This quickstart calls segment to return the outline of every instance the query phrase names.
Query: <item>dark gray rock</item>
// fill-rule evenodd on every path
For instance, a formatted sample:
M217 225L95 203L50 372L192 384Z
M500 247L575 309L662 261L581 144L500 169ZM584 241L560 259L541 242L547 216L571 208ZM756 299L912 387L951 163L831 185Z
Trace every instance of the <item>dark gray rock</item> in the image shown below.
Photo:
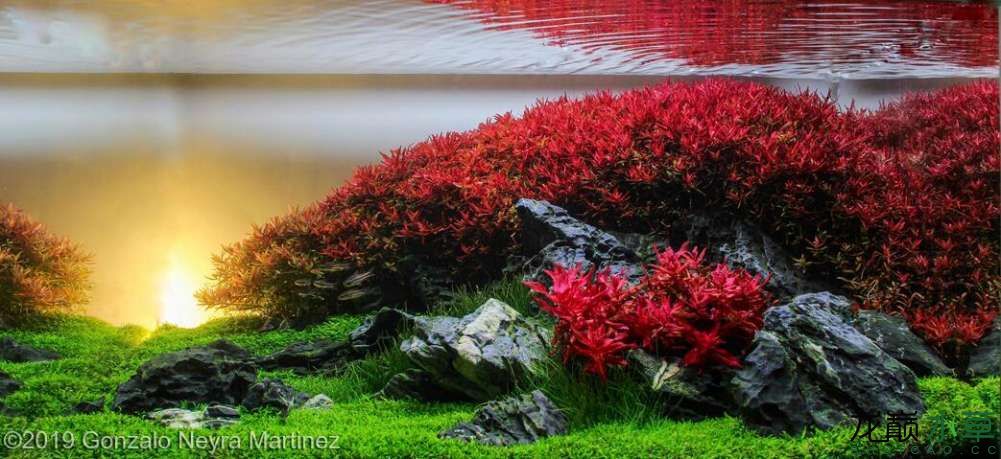
M853 303L848 298L825 291L823 292L802 294L795 297L789 301L788 305L796 305L797 309L808 305L817 305L824 310L833 314L843 321L850 324L853 319L852 308Z
M322 339L311 342L295 343L279 351L256 360L256 364L260 369L272 371L282 369L289 369L298 374L332 371L342 367L347 363L359 358L348 341L334 341Z
M532 443L542 438L566 434L568 430L568 419L539 389L530 393L489 402L476 412L472 421L460 423L451 429L439 434L439 438L446 438L477 442L483 444L501 446Z
M664 397L668 410L667 415L672 418L690 420L696 420L736 413L736 406L724 382L733 377L733 371L725 369L711 369L703 371L683 366L680 359L664 359L642 350L632 350L627 353L629 368L636 370L647 384L651 391Z
M73 412L83 414L89 414L96 413L100 412L104 410L105 402L105 398L99 398L94 400L88 401L82 401L74 405Z
M918 376L939 376L952 375L953 371L916 335L911 331L904 319L896 316L891 316L875 310L861 310L854 320L854 327L870 339L885 352L910 368Z
M465 395L447 390L436 384L431 374L421 369L412 368L391 377L383 389L376 395L381 398L396 399L406 399L424 402L438 402L468 400Z
M44 361L59 359L60 357L58 353L42 349L38 349L31 346L17 343L10 337L0 338L0 360L17 363Z
M612 235L574 218L564 209L547 202L521 198L515 205L521 224L519 240L523 248L530 257L524 266L525 278L549 284L549 278L542 272L557 264L567 267L580 266L584 271L593 268L610 270L615 273L627 273L632 280L638 279L642 275L641 259L637 254Z
M490 299L473 312L461 318L451 317L427 317L419 316L414 319L414 336L401 343L401 349L413 363L431 375L435 383L448 391L461 393L475 400L488 400L509 391L517 380L531 371L535 365L547 357L549 335L545 329L526 319L509 306L496 299Z
M256 364L262 369L271 371L281 369L289 369L299 374L319 372L336 372L350 362L360 359L371 353L392 345L403 325L412 321L414 316L397 309L383 308L350 333L348 339L341 341L321 340L293 344L282 350L256 360Z
M824 295L803 295L782 306L772 308L766 312L763 327L756 335L751 352L744 360L744 366L730 382L744 422L754 430L767 434L798 433L816 428L825 429L856 419L877 419L889 413L922 413L924 409L913 372L888 354L850 325L844 314L845 298L831 303L823 301Z
M698 247L706 249L708 261L716 263L725 261L731 267L744 269L751 273L760 275L764 278L770 276L767 289L780 300L786 300L804 293L830 290L831 286L807 278L803 272L796 268L786 251L757 226L734 218L722 213L697 213L689 216L684 225L685 240Z
M251 386L241 404L245 408L249 410L255 410L263 408L270 408L275 409L283 413L287 413L292 409L300 406L309 400L310 396L287 385L278 379L263 379L263 380Z
M972 351L967 369L967 376L976 378L990 376L996 376L1001 374L1001 315L995 319L991 328Z
M386 348L392 345L397 338L402 327L413 323L414 316L401 310L393 308L382 308L350 333L348 340L352 348L358 353L363 355Z
M22 387L20 383L15 380L8 374L0 370L0 397L6 396L18 390Z
M114 410L126 413L136 413L152 411L157 409L178 407L182 402L236 404L243 400L249 388L256 380L256 368L252 365L250 353L224 339L205 346L200 346L158 356L141 365L136 374L118 387L112 406Z
M210 418L225 418L236 419L240 417L239 411L235 408L227 405L215 404L208 406L205 411L205 415Z

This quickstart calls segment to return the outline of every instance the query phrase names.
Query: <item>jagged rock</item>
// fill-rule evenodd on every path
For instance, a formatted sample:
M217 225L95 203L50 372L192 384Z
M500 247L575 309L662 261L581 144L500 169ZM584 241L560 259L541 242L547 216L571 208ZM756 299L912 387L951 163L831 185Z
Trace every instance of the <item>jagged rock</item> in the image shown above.
M970 377L976 378L990 376L996 376L1001 374L1001 315L995 319L991 328L974 349L970 357L966 373Z
M620 241L627 248L637 254L640 259L643 263L651 263L655 261L656 250L661 250L670 243L662 236L655 234L647 234L624 232L610 230L606 231Z
M913 372L881 349L868 338L851 326L845 315L847 299L825 302L839 298L829 295L801 295L784 305L769 309L765 315L763 328L756 335L751 352L744 360L744 366L730 382L744 422L755 430L767 434L798 433L816 428L827 429L853 419L875 419L890 413L922 413L924 409Z
M348 339L343 341L332 341L323 339L312 342L305 342L293 344L282 350L256 360L258 367L267 370L290 369L299 374L334 371L338 370L348 363L362 358L370 353L389 346L396 338L401 325L411 322L414 316L397 309L383 308L350 333Z
M348 362L359 358L348 341L333 341L325 339L321 339L311 342L294 343L282 350L256 360L256 364L262 369L271 371L281 369L289 369L298 374L333 370L341 367Z
M834 294L830 292L824 291L825 292L811 293L799 295L790 300L788 304L803 305L820 305L825 310L835 315L842 320L849 324L853 321L852 308L853 303L846 297Z
M392 344L397 337L401 327L414 321L414 316L401 310L392 308L382 308L372 316L368 318L357 328L350 333L348 340L355 351L364 355L370 352L382 349Z
M0 339L0 360L17 363L43 361L59 359L60 355L51 351L35 348L31 346L17 343L10 337L4 337Z
M627 353L629 367L637 371L648 385L650 390L665 397L669 411L668 417L690 420L695 420L735 413L736 407L727 389L722 382L728 380L733 374L732 370L714 369L703 371L683 366L680 359L664 359L642 350L632 350Z
M478 442L482 444L502 446L532 443L544 437L567 434L568 428L568 419L539 389L530 393L489 402L476 412L472 421L460 423L451 429L439 434L439 438L447 438Z
M169 428L180 429L188 429L209 428L214 429L238 423L239 415L238 412L235 417L230 415L216 416L221 410L194 411L177 408L169 408L148 413L145 417L146 419L157 422Z
M791 258L782 247L756 226L721 213L696 213L689 216L684 225L684 240L707 251L707 260L714 262L725 262L733 268L741 268L751 273L760 275L764 278L770 276L767 289L782 301L804 293L830 290L831 286L807 278L793 263Z
M164 354L153 358L142 365L134 376L119 386L112 406L114 410L127 413L139 413L158 409L178 407L183 402L236 404L243 400L249 388L256 380L256 368L250 363L251 357L247 351L225 340L220 340L208 345L189 348L181 351Z
M859 312L854 321L854 327L870 339L885 352L907 366L919 376L937 376L952 375L953 373L933 351L916 335L911 331L904 319L896 316L891 316L875 310L864 310Z
M300 406L310 399L310 396L287 385L278 379L263 379L263 380L251 386L242 402L242 406L249 410L256 410L262 408L272 408L284 413L286 413L292 409Z
M601 269L609 268L613 273L626 273L632 279L638 279L642 275L641 260L637 254L612 235L574 218L564 209L544 201L540 201L522 198L514 205L521 221L520 240L523 248L530 256L524 267L526 279L549 283L549 278L542 272L556 264L568 267L580 265L584 271L594 267Z
M399 399L407 399L424 402L452 401L466 399L465 395L446 390L436 384L431 374L421 369L412 368L392 376L385 386L377 395L382 398Z
M94 400L88 401L81 401L74 405L73 412L83 414L88 414L100 412L104 410L105 402L105 398L99 398Z
M419 367L429 373L436 384L450 391L461 393L475 400L488 400L511 389L516 380L531 370L534 365L546 358L548 334L543 328L527 320L511 307L496 299L490 299L473 312L461 318L449 317L425 317L419 316L414 319L414 336L401 343L401 350Z
M235 408L227 405L215 404L207 407L205 411L205 415L210 418L221 418L236 419L240 417L240 412Z
M6 396L18 390L22 387L20 383L15 380L8 374L0 370L0 397Z
M317 394L306 401L302 404L301 408L306 409L317 409L324 410L333 408L334 404L333 400L324 394Z

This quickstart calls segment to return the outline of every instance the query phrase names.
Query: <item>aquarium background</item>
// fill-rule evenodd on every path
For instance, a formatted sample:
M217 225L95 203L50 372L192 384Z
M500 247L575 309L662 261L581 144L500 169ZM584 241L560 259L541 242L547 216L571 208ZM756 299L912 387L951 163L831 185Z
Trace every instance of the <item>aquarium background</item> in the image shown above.
M728 76L755 80L788 89L829 93L840 105L873 108L904 93L998 76L998 9L991 3L827 1L518 2L407 2L232 1L196 2L174 1L3 2L0 14L0 195L94 254L92 297L84 312L113 323L197 325L207 317L191 296L210 272L210 255L246 234L250 226L321 198L360 165L378 161L380 153L445 131L470 129L497 113L518 112L538 99L649 85L662 80Z

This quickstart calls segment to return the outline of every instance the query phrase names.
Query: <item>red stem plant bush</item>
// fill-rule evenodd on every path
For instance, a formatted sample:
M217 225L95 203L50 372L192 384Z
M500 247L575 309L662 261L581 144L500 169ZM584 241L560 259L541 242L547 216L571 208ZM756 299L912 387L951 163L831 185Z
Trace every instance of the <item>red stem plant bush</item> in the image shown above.
M86 301L89 271L89 256L67 240L48 233L43 226L12 205L0 206L0 322L13 324L41 313L67 310Z
M554 339L565 361L579 357L585 362L585 370L605 379L608 366L625 366L624 350L640 348L664 356L679 356L686 366L702 367L714 364L736 367L740 365L739 359L762 324L762 315L771 298L764 289L765 280L741 270L732 270L723 263L710 269L702 264L705 252L683 247L677 250L668 249L657 254L655 261L636 285L631 285L624 277L606 272L582 272L577 268L555 267L547 272L552 281L551 289L538 282L525 283L538 294L535 299L541 308L557 318Z
M872 134L870 151L856 155L835 209L843 220L852 221L853 239L830 234L817 241L823 259L832 260L852 291L860 292L866 307L895 311L908 318L913 328L935 345L977 343L997 314L1001 283L998 247L1001 146L999 140L998 85L983 83L912 95L869 116L862 128Z
M310 262L350 262L399 283L406 277L403 260L418 259L420 264L448 270L455 282L480 282L497 276L506 257L518 250L514 236L519 225L511 206L520 197L547 200L598 226L633 231L657 231L666 234L693 209L721 209L759 223L787 246L813 274L841 280L862 306L903 313L915 329L935 345L975 343L998 311L999 276L998 245L998 85L990 81L907 97L874 113L839 109L832 101L811 93L794 94L751 82L713 79L693 84L671 82L614 95L604 91L575 100L564 98L539 102L520 117L502 114L471 131L447 133L386 154L380 164L360 168L349 181L311 208L269 223L216 258L215 285L202 292L202 301L215 307L267 310L269 304L299 305L302 301L290 287L290 271L309 269Z

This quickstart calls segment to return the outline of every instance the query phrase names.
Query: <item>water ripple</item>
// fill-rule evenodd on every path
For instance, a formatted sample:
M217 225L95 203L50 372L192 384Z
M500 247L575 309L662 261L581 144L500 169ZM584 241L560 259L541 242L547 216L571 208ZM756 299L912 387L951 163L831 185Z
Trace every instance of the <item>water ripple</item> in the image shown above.
M998 74L998 9L991 4L905 1L678 0L666 1L604 0L469 0L438 2L395 0L357 1L275 0L54 0L50 1L8 0L0 8L0 72L303 73L366 74L514 74L759 75L796 78L991 77Z

